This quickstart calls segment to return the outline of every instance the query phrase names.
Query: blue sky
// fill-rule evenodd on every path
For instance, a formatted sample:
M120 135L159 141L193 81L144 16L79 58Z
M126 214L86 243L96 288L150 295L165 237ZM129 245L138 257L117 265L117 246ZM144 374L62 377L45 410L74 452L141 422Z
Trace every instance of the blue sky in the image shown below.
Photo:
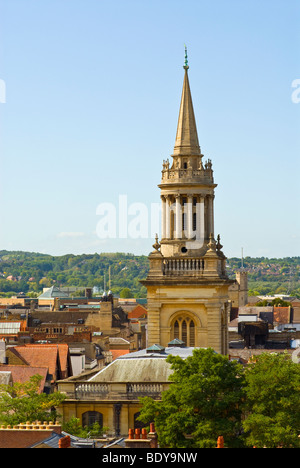
M99 239L96 229L99 217L95 212L100 203L112 203L118 211L119 195L126 195L129 204L142 203L147 207L160 202L159 185L163 159L170 158L174 146L183 77L184 43L188 46L189 75L200 144L204 158L212 159L215 181L218 185L215 196L215 226L228 257L244 255L272 257L299 256L300 235L299 206L300 102L292 101L292 82L300 78L300 3L294 0L184 0L121 0L0 0L0 81L6 85L5 102L0 102L0 249L34 251L57 255L117 251L147 254L152 250L153 232L145 239Z

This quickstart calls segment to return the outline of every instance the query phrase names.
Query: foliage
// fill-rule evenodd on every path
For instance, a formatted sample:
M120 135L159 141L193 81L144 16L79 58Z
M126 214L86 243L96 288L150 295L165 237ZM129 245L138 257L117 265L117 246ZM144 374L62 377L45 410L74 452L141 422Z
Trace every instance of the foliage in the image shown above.
M269 306L282 307L286 307L291 306L291 303L287 301L285 301L280 298L276 298L272 300L265 299L255 304L259 307L262 306Z
M16 425L21 423L39 421L51 421L55 422L57 418L57 414L56 409L66 396L60 392L50 393L52 394L39 393L39 389L42 378L40 375L36 374L30 378L28 382L22 383L16 382L12 385L0 385L0 423L6 425Z
M300 298L300 257L271 258L261 257L254 258L252 257L247 257L243 259L243 269L248 272L249 295L263 295L286 294ZM231 278L234 278L236 271L241 268L242 262L240 258L234 258L236 257L228 259L227 270Z
M300 418L300 364L295 364L287 353L263 353L244 368L235 362L229 361L227 357L216 354L210 349L195 349L192 357L183 360L178 357L168 357L174 372L171 376L172 384L168 390L163 392L161 401L156 401L148 397L141 399L142 407L139 419L145 423L155 422L160 447L180 448L215 447L218 436L223 435L227 447L255 446L260 448L291 447L299 448Z
M272 448L281 446L286 448L291 447L300 447L299 441L300 425L300 369L299 364L294 363L287 353L280 354L264 353L257 357L255 362L248 366L245 372L246 386L246 404L247 416L243 424L244 428L247 433L247 443L251 446Z
M133 297L146 297L146 289L139 281L146 278L149 267L148 256L137 256L127 253L109 253L54 256L37 253L17 251L9 251L1 250L0 255L0 295L10 296L21 292L33 294L41 293L43 288L54 284L63 287L77 287L82 290L86 287L98 287L101 294L105 283L117 296L125 288L129 288ZM296 296L300 298L300 257L290 257L279 259L261 257L257 258L246 257L243 261L244 269L248 272L249 284L249 295L258 295L282 293ZM228 261L227 270L231 278L235 278L235 272L241 268L241 259L231 257ZM111 285L108 284L110 268ZM12 275L14 280L8 280Z
M88 427L87 426L83 427L80 423L80 418L72 417L68 422L64 423L62 427L63 431L75 436L83 438L99 438L103 436L103 434L109 429L106 427L101 427L97 422L92 425Z
M0 294L7 296L22 292L27 293L41 293L44 287L49 287L55 284L60 287L77 287L80 291L87 287L95 287L99 289L99 294L103 294L104 284L108 290L109 286L116 296L125 288L131 289L131 297L146 297L146 289L139 281L147 276L149 265L148 258L144 256L135 256L131 254L119 253L110 253L73 255L53 256L37 253L0 251ZM108 284L110 270L111 285ZM14 280L7 280L12 276Z
M130 289L128 288L123 288L120 292L120 298L132 298L132 294Z
M175 356L169 356L167 360L174 372L171 377L173 383L167 391L163 392L161 401L155 401L147 397L142 399L143 405L139 419L145 423L154 421L158 434L160 447L187 448L194 448L215 447L218 436L222 434L228 446L234 446L241 441L236 437L241 428L241 413L240 404L244 395L244 383L242 366L235 361L231 361L225 356L216 353L210 348L208 349L195 349L192 356L185 359Z

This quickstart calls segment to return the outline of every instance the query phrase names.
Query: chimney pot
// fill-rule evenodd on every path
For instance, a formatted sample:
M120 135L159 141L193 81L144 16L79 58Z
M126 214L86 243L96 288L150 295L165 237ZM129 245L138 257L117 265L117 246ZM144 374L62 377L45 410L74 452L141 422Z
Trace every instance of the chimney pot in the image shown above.
M217 448L224 448L224 440L223 436L219 436L217 440Z
M70 436L66 436L62 438L59 441L59 448L69 448L71 444L71 441Z
M151 423L150 424L150 432L153 433L155 432L155 426L153 422Z

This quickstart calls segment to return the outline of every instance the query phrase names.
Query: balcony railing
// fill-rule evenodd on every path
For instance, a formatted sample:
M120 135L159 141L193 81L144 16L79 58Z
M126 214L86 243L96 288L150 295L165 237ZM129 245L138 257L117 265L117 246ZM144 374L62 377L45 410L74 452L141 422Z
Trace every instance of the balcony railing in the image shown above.
M205 261L200 258L165 258L163 262L163 274L170 276L174 275L178 276L187 274L191 275L199 276L203 275L205 268Z
M155 394L160 394L163 390L163 385L160 383L127 383L126 388L127 386L127 393L130 394L134 395L139 394L146 394L150 395Z
M75 398L78 399L84 399L88 398L88 399L92 398L101 397L108 394L109 390L109 385L105 383L94 383L86 382L84 383L79 383L75 384Z
M150 396L155 399L160 398L161 393L164 389L164 383L136 382L131 383L121 382L110 382L106 383L96 382L78 382L73 384L71 389L68 383L68 388L64 389L64 385L62 381L59 390L66 393L68 398L72 398L85 400L116 399L116 394L120 400L126 399L130 400L137 399L141 396Z

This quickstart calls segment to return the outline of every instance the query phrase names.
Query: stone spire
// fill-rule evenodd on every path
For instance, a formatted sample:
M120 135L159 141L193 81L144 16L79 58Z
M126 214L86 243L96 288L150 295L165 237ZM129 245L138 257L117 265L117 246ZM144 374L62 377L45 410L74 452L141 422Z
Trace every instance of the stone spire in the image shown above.
M197 130L189 82L188 73L189 66L188 65L186 47L185 50L185 63L184 67L185 73L183 85L179 115L176 138L173 155L175 156L180 155L190 156L191 155L201 155L201 152L198 140Z

